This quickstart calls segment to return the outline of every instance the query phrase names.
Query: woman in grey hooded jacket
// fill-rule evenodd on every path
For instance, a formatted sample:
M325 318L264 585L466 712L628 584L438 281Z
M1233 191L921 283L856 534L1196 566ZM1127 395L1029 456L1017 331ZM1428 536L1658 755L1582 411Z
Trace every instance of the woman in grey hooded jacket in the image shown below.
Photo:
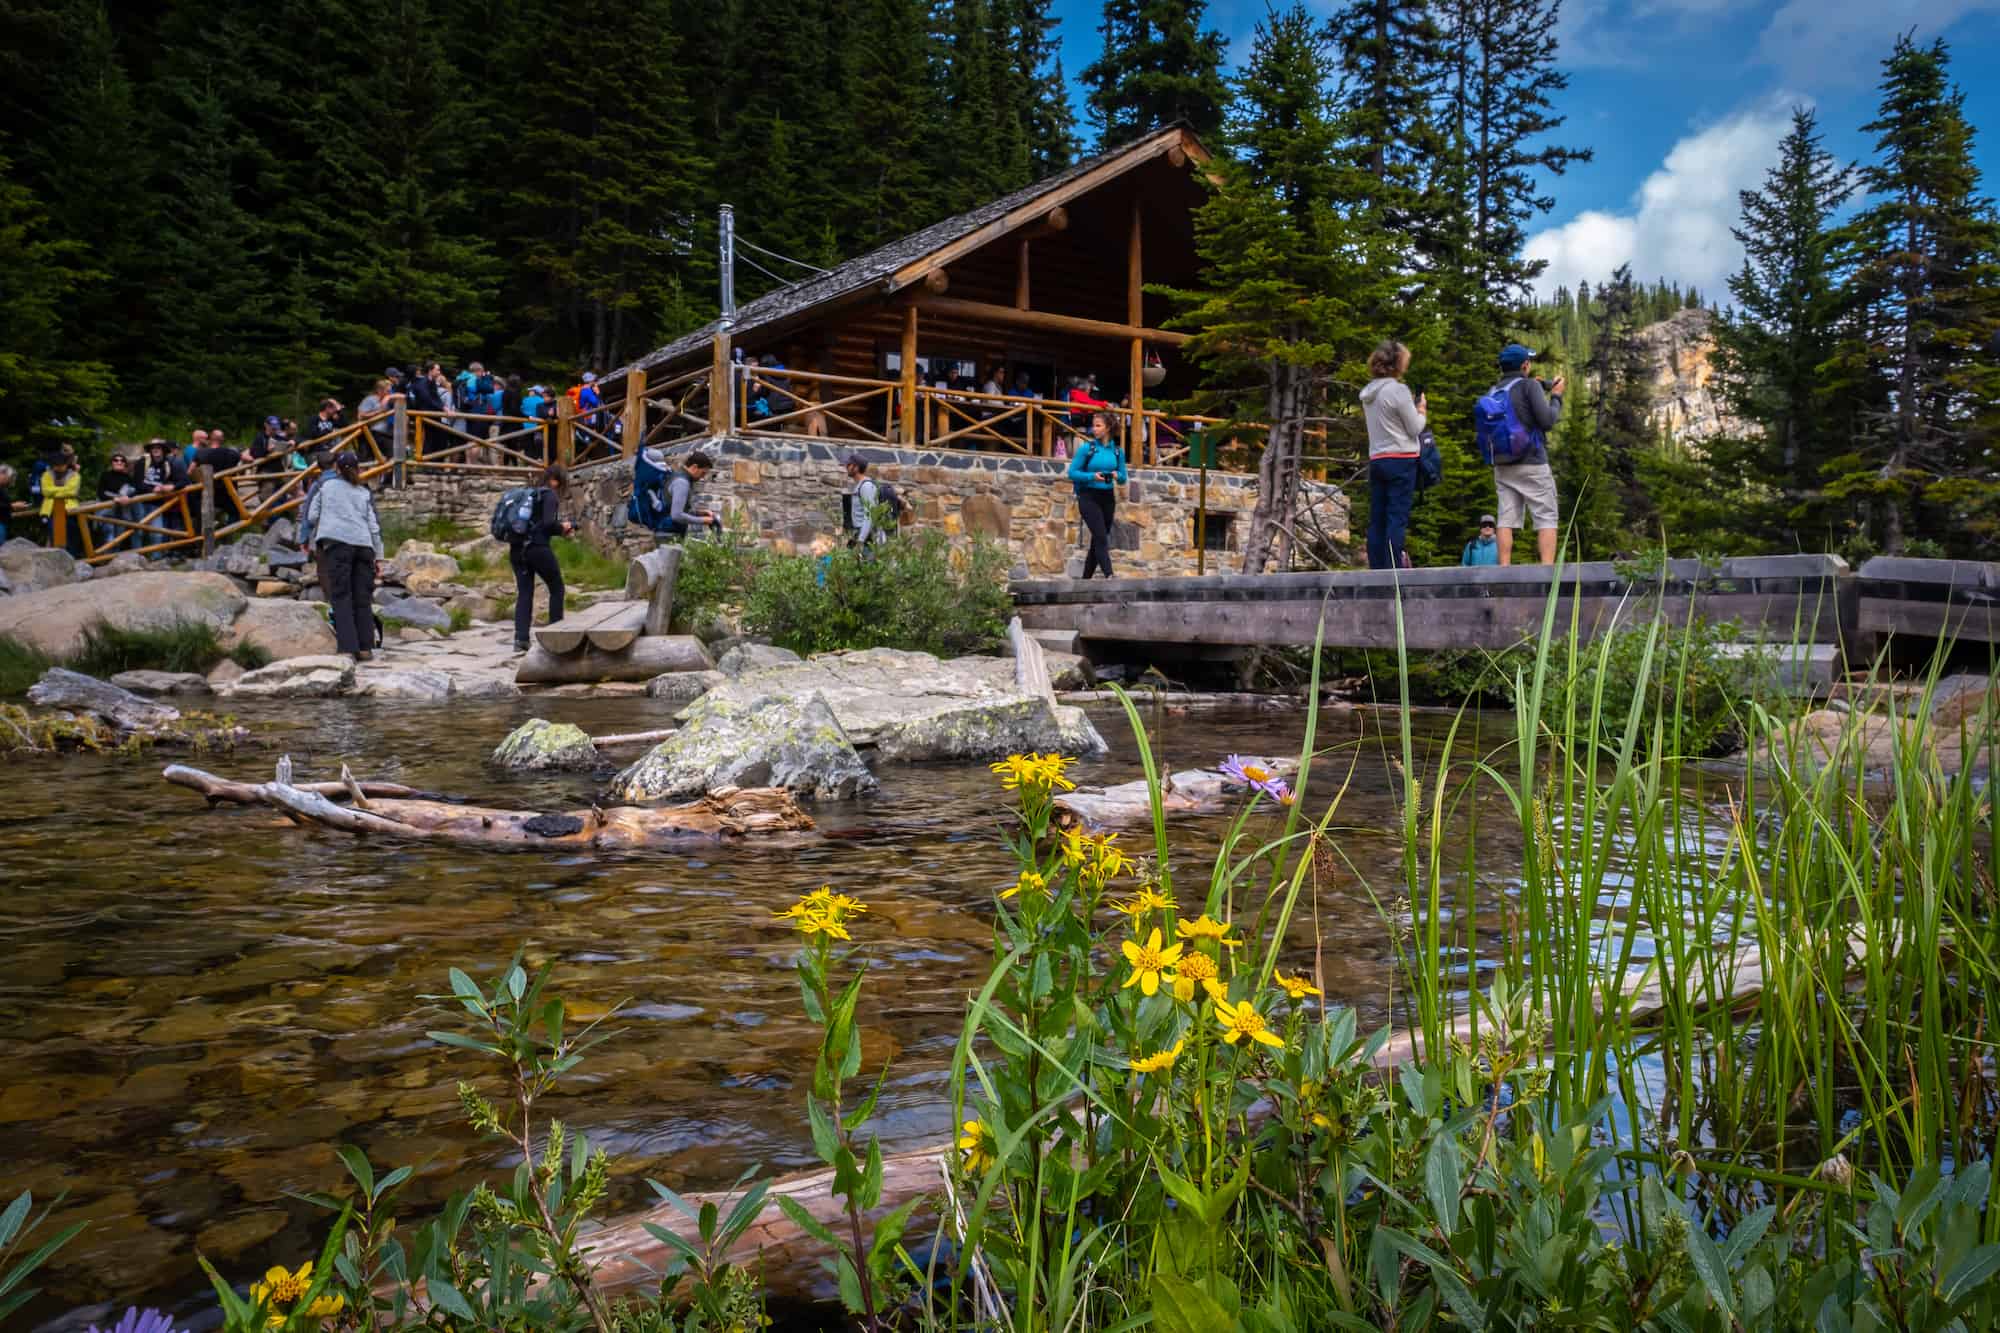
M1382 342L1369 357L1370 382L1360 391L1369 441L1369 512L1367 548L1370 569L1387 569L1400 567L1408 522L1415 497L1421 434L1426 425L1427 400L1414 398L1404 380L1412 355L1405 345L1392 340Z

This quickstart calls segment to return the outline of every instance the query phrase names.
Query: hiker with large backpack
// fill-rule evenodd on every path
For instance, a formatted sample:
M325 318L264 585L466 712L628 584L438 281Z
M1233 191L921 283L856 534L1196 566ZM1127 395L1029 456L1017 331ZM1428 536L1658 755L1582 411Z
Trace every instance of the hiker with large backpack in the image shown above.
M1105 578L1114 577L1109 554L1109 541L1115 513L1116 487L1128 482L1128 469L1123 451L1111 433L1109 412L1099 410L1090 415L1090 434L1077 442L1066 471L1075 493L1081 519L1090 536L1081 577L1087 579L1100 568Z
M1369 357L1370 381L1360 392L1369 443L1369 517L1366 542L1369 569L1403 568L1405 537L1418 486L1424 432L1427 428L1427 395L1413 396L1404 379L1411 361L1410 349L1395 340L1383 340Z
M528 652L536 578L540 578L549 591L549 624L557 623L563 618L565 589L559 565L550 543L553 536L573 533L574 525L562 518L560 510L561 493L567 486L567 472L561 465L551 464L543 469L535 486L511 489L502 496L491 521L492 536L508 544L510 565L516 580L514 649L518 653Z
M689 453L683 461L682 470L670 480L667 492L667 511L663 526L659 529L666 537L676 540L684 539L695 525L704 525L712 530L719 530L721 523L719 515L708 509L696 510L692 507L695 486L709 474L713 466L711 458L699 449Z
M1482 458L1493 468L1498 500L1498 564L1510 565L1514 531L1527 518L1535 528L1540 563L1554 564L1557 544L1558 496L1547 454L1547 434L1555 426L1562 404L1565 381L1560 375L1548 386L1531 374L1533 351L1518 343L1509 343L1497 358L1502 380L1474 404L1475 431Z
M893 484L875 482L867 476L868 461L858 454L849 454L844 469L854 488L843 497L843 527L850 533L849 544L864 551L870 546L885 543L907 510L907 506Z

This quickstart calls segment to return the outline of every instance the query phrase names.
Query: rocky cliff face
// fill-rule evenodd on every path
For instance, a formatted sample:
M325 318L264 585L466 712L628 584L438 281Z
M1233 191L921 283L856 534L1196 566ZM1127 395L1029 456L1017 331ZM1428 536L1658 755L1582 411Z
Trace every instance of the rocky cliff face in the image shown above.
M1683 445L1697 445L1715 436L1741 433L1747 424L1729 415L1714 385L1714 313L1704 308L1690 308L1643 329L1635 335L1644 348L1653 386L1653 419Z

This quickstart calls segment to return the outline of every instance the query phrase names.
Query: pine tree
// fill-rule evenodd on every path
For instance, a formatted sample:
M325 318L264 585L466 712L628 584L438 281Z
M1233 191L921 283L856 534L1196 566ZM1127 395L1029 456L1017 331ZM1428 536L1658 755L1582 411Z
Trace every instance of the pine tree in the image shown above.
M1620 533L1652 528L1654 512L1640 479L1643 457L1654 450L1659 440L1652 423L1651 387L1643 349L1636 335L1646 321L1647 295L1625 264L1596 289L1597 305L1591 334L1592 352L1586 367L1592 383L1590 456L1562 460L1556 474L1566 494L1597 487L1607 492L1598 522L1575 525L1581 540L1598 545L1616 541Z
M1714 470L1743 479L1741 523L1781 549L1821 549L1827 539L1817 497L1824 463L1844 448L1842 426L1822 368L1834 355L1838 337L1840 262L1832 226L1853 190L1853 172L1826 152L1814 112L1800 107L1760 190L1741 192L1742 222L1732 233L1745 250L1744 265L1728 282L1734 305L1715 325L1718 386L1731 414L1759 427L1751 439L1711 441L1708 451Z
M1395 281L1377 234L1353 227L1337 206L1339 172L1333 160L1340 133L1328 95L1333 55L1321 25L1297 5L1260 23L1239 88L1225 156L1218 159L1222 181L1196 215L1197 244L1206 269L1201 290L1173 293L1187 307L1176 323L1195 331L1185 353L1205 371L1201 409L1269 425L1259 464L1258 498L1245 541L1244 572L1261 572L1274 556L1278 568L1288 567L1294 550L1289 518L1297 497L1306 417L1320 413L1336 371L1356 380Z
M115 384L109 367L102 363L71 358L60 351L65 314L98 276L85 266L89 257L81 243L50 236L40 204L28 187L13 180L13 162L0 154L0 307L8 315L0 324L0 435L22 464L40 447L66 438L81 443L89 433L80 421L105 407Z
M1861 169L1860 180L1873 202L1848 227L1855 265L1849 291L1854 323L1837 357L1866 406L1861 447L1830 462L1829 494L1862 498L1870 506L1882 550L1900 554L1920 520L1925 532L1946 534L1949 547L1969 552L1993 535L2000 512L2000 481L1995 478L1993 447L2000 379L1990 348L2000 332L2000 229L1990 200L1982 196L1962 94L1947 82L1948 52L1942 40L1921 48L1904 36L1885 61L1880 113L1864 130L1877 134L1877 160Z
M1022 109L1028 142L1030 180L1041 179L1069 166L1078 152L1075 116L1059 53L1059 41L1054 34L1059 22L1052 12L1052 0L995 0L996 15L1006 20L1011 32L1008 47L1011 80Z
M1104 0L1102 28L1103 54L1083 75L1091 90L1088 99L1099 128L1099 148L1114 147L1176 120L1187 124L1197 136L1212 143L1220 138L1229 92L1222 73L1227 43L1217 32L1201 27L1207 0Z
M1414 228L1428 239L1436 210L1450 208L1448 200L1426 188L1447 143L1433 109L1443 69L1442 32L1427 0L1351 0L1329 20L1329 31L1341 54L1343 122L1348 156L1365 176L1355 203L1372 211L1383 226L1402 231Z
M947 212L938 173L931 166L944 142L943 109L937 98L926 60L926 23L922 7L913 0L868 0L861 23L869 38L853 47L848 77L853 90L852 139L843 152L844 185L840 209L842 239L849 253L859 253L888 241Z

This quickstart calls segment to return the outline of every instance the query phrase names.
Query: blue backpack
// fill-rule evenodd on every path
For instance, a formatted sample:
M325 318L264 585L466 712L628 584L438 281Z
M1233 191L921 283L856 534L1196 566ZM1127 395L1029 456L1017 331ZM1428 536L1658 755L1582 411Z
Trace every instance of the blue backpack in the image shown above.
M1476 401L1474 411L1476 440L1483 460L1487 465L1505 465L1518 463L1546 446L1546 437L1540 430L1531 428L1521 421L1515 408L1512 390L1521 380L1517 377L1502 382Z

